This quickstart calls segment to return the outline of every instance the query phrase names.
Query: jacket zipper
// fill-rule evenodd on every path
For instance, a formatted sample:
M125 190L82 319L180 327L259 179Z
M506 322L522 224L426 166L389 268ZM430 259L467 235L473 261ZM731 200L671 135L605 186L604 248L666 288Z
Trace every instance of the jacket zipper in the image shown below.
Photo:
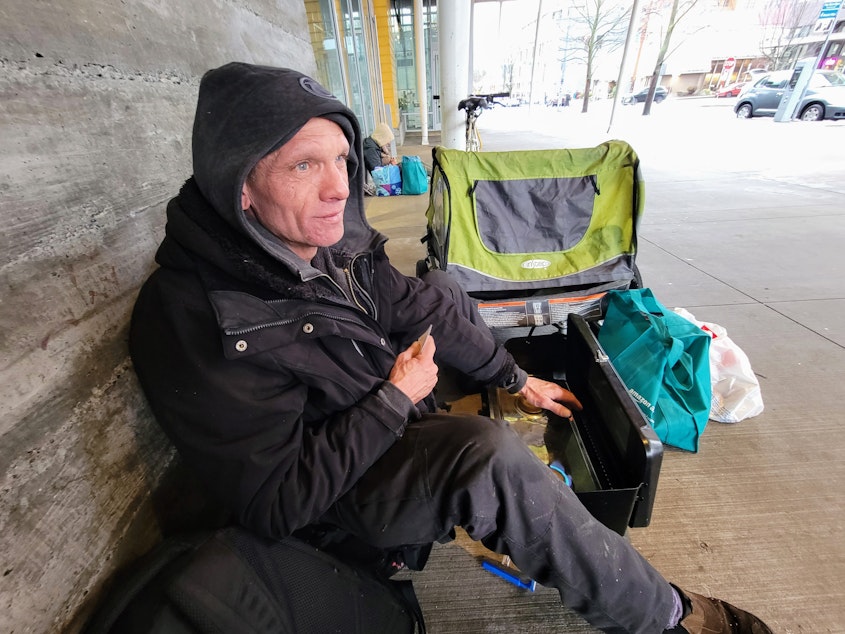
M370 309L369 311L358 302L357 298L353 297L354 302L363 311L371 315L374 319L378 320L378 312L375 303L357 279L353 276L351 272L355 265L357 260L362 256L359 254L354 256L349 266L344 271L353 294L354 296L356 290L368 304Z
M376 318L377 311L374 303L360 284L354 278L351 273L350 269L354 264L356 259L361 256L356 255L353 259L349 267L344 267L343 271L349 285L352 297L333 279L328 274L322 273L318 277L324 278L337 289L342 297L354 305L367 315L371 314L359 301L355 293L356 288L361 295L366 299L372 311L372 316Z
M279 320L258 325L235 329L224 329L224 333L228 336L238 336L253 333L264 329L293 324L306 316L316 315L329 319L347 323L359 323L355 320L340 317L331 314L320 312L311 312L296 318ZM284 302L289 300L280 300Z
M348 296L344 289L327 274L323 273L321 275L337 288L343 298L351 302L366 314L371 315L357 299L354 292L356 288L371 307L373 320L377 318L377 310L375 304L370 296L352 275L350 269L361 255L355 255L349 267L343 269L353 294L352 299ZM299 317L291 319L278 320L259 325L236 329L224 329L226 336L238 336L255 332L263 329L287 325L294 323L303 317ZM306 315L316 315L347 323L358 323L354 320L339 317L330 314L319 312L313 312ZM293 301L288 299L280 299L278 300L267 300L269 304Z

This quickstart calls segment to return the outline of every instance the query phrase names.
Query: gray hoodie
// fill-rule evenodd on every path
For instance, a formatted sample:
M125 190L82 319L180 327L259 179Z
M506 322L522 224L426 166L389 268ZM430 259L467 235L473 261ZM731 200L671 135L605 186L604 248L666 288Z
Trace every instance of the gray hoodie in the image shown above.
M293 70L233 62L205 73L201 83L193 132L193 154L194 178L201 192L225 220L252 238L268 253L293 265L302 265L299 261L288 262L289 251L277 238L246 216L241 208L241 192L244 181L258 161L290 140L308 120L317 116L330 119L342 128L350 145L349 175L350 189L344 216L344 237L337 247L352 252L369 251L386 239L371 227L365 217L363 194L364 171L361 133L355 114L312 78Z

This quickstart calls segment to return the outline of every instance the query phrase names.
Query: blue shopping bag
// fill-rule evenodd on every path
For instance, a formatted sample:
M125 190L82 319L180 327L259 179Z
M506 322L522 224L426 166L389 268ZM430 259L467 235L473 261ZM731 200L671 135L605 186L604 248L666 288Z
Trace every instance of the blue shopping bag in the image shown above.
M425 168L419 156L403 156L401 165L402 191L403 195L414 195L423 194L428 191L428 176Z
M710 335L688 320L660 304L648 288L608 292L606 313L597 338L626 387L664 444L695 452L709 416L711 397L709 351Z
M400 166L391 164L377 167L371 172L376 189L376 196L389 196L402 194L402 182Z

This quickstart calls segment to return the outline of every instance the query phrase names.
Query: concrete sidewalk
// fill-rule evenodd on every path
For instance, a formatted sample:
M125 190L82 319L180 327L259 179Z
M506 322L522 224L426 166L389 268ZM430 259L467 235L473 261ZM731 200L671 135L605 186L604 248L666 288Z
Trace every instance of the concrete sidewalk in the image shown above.
M770 120L725 121L733 142L721 151L713 138L689 125L674 130L665 121L638 122L627 112L623 124L609 133L567 112L554 120L573 125L569 134L541 132L504 125L481 131L486 150L587 146L615 136L627 140L639 151L646 182L646 209L640 231L638 261L645 283L665 305L685 307L699 319L721 324L749 357L763 389L765 413L733 425L709 422L696 455L666 448L651 526L629 531L630 540L667 578L683 587L727 599L762 616L777 633L845 632L845 437L841 414L845 397L845 277L845 123L775 123ZM426 570L413 576L431 634L490 632L593 632L581 619L560 607L554 590L524 593L481 570L478 558L487 552L461 533L455 542L437 547ZM399 269L413 276L415 261L422 257L427 195L367 199L370 222L389 236L388 254ZM431 148L412 144L411 134L399 154L417 154L430 165Z

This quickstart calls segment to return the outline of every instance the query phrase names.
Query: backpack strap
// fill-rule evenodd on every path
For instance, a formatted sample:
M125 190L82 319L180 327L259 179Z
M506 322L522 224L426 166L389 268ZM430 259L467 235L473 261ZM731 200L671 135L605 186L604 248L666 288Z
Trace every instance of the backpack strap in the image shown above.
M399 595L404 604L406 605L414 619L416 627L417 634L426 634L426 629L422 610L411 580L389 580L387 583L391 584Z

